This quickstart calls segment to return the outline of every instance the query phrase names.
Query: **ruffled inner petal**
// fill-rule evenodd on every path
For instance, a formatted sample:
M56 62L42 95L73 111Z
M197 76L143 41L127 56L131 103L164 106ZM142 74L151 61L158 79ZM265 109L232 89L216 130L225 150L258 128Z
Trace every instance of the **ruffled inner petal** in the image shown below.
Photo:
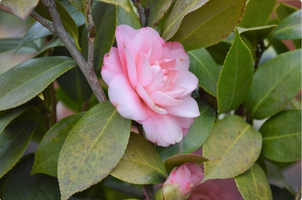
M145 54L143 53L141 53L141 57L139 67L137 68L138 78L138 82L144 87L148 86L151 83L152 79L152 70L149 62Z

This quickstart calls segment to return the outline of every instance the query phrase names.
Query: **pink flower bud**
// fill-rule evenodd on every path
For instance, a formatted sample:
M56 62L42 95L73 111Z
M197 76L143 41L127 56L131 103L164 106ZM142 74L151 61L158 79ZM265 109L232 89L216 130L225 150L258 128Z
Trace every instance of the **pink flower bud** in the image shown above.
M201 183L204 178L204 175L201 168L200 167L197 163L190 162L182 165L173 169L168 178L163 185L162 189L163 195L165 200L173 199L174 200L182 200L187 199L191 192L195 187Z

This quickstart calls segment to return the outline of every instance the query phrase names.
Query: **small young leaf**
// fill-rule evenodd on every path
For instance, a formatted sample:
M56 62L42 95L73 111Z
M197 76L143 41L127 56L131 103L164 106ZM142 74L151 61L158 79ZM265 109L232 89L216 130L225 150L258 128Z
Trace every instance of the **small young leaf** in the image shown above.
M44 173L56 177L57 175L57 165L60 152L66 138L71 130L84 114L85 113L78 113L78 114L70 116L61 120L53 126L49 130L45 135L42 140L36 152L34 164L30 174L40 173Z
M164 150L160 152L160 155L163 161L170 157L174 155L179 154L191 153L198 149L206 140L209 135L214 124L216 114L214 110L207 104L203 101L199 99L197 101L199 106L200 116L195 119L193 124L190 128L187 134L182 141L174 145L164 148Z
M286 18L282 21L280 23L276 29L273 35L273 39L286 40L302 39L301 38L301 10L298 10Z
M31 176L30 173L33 163L34 157L35 156L31 155L21 161L13 170L11 174L7 180L4 186L4 190L3 199L12 200L12 199L25 200L56 200L60 199L60 193L57 179L43 174L36 174Z
M130 183L139 184L152 184L165 182L164 181L166 177L166 172L162 161L159 155L153 146L144 138L138 134L132 133L126 150L123 156L118 164L111 173L111 175L119 179Z
M187 162L197 162L199 164L208 161L208 159L203 157L199 155L193 154L180 154L178 155L177 155L170 157L164 161L164 163L167 173L170 174L170 173L173 169L173 168L181 165Z
M234 115L217 122L214 126L208 138L203 146L203 156L211 160L204 163L205 175L205 180L212 179L220 179L231 178L236 176L244 172L253 166L259 155L261 150L262 138L260 133L254 129L248 124L239 116Z
M235 181L238 188L242 196L245 200L256 200L254 199L261 200L273 200L272 195L268 181L266 175L260 166L256 163L255 163L253 167L249 170L239 176L235 177Z
M241 22L239 26L242 27L248 28L262 26L268 25L267 24L274 9L275 3L276 5L277 0L249 0L247 4L245 12Z
M4 110L16 107L28 101L40 93L53 81L62 74L76 65L75 61L68 57L43 57L29 60L16 66L10 70L0 76L0 110Z
M220 69L215 62L209 53L204 49L198 49L187 52L189 56L190 60L190 69L189 69L198 79L198 83L200 87L201 87L210 94L215 97L217 96L217 85L219 77L220 71Z
M238 107L246 98L249 92L252 82L254 71L253 63L253 59L251 54L248 48L245 44L240 37L239 33L236 29L236 36L234 42L229 51L221 71L217 87L217 99L218 103L219 113L223 113L234 109Z
M40 0L28 0L24 1L16 0L2 0L4 1L0 1L0 9L1 9L14 15L18 17L24 21L30 14L37 5L39 1Z
M83 190L99 182L109 174L119 161L124 153L129 139L130 131L131 121L120 116L117 112L115 107L109 102L102 102L91 109L80 119L68 135L59 155L58 168L58 175L60 188L62 196L62 200L66 200L73 194Z
M168 13L166 18L162 26L162 37L166 40L170 39L177 31L179 28L185 16L191 12L201 7L207 2L210 0L187 0L185 1L176 1L171 9ZM197 21L193 22L196 23L196 22ZM171 40L174 41L176 40Z
M262 154L267 158L275 161L282 162L289 162L296 161L301 159L301 110L290 110L279 113L268 120L262 125L259 131L263 134L263 141Z
M172 3L172 0L151 0L150 3L150 14L148 18L148 26L153 27L155 27L164 16L168 10Z
M97 31L95 38L94 49L94 68L99 75L101 68L103 64L103 59L105 54L108 53L111 48L114 41L115 35L115 31L117 23L117 7L114 5L107 4L100 2L98 2L95 6L92 12Z
M281 186L287 189L291 194L295 195L296 193L295 191L292 187L283 176L282 173L282 171L278 169L275 165L268 161L266 161L265 164L267 171L268 178L276 183Z
M31 138L32 134L36 128L37 127L37 123L32 121L23 121L16 123L9 126L0 134L0 158L1 156L0 163L0 178L10 170L18 161L21 157L25 150Z
M301 61L300 57L301 53L301 50L295 50L279 55L263 64L257 71L254 76L253 81L248 97L245 102L245 106L250 114L256 119L263 119L273 115L280 111L286 105L290 102L301 89Z
M239 23L244 11L245 4L246 0L211 0L201 7L193 12L186 15L181 24L175 35L169 40L174 41L178 41L183 44L186 51L206 47L217 43L221 41L229 35Z

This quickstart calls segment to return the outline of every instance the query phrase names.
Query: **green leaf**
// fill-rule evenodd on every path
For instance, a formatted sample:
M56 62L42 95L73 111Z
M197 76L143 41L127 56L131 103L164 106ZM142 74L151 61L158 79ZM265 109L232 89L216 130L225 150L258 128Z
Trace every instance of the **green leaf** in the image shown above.
M115 5L106 4L104 3L98 2L95 6L92 12L92 14L94 18L94 22L96 26L97 32L95 37L94 50L94 67L98 75L100 72L101 68L103 64L103 59L106 53L108 53L112 46L115 38L115 31L117 23L117 9Z
M17 52L19 48L20 48L24 45L29 43L34 40L39 39L46 36L50 35L54 34L53 33L43 26L38 22L35 22L26 33L22 39L22 41L21 41L16 49L17 49Z
M4 190L3 199L12 200L12 199L33 200L56 200L60 199L60 193L57 179L43 174L36 174L31 177L30 173L33 163L34 157L35 156L31 155L21 161L13 170L13 171L7 180L4 186Z
M39 1L40 0L28 0L24 1L16 0L12 0L6 1L8 0L2 0L4 1L0 1L0 9L1 9L14 15L18 17L24 21L30 14L37 5Z
M169 40L174 41L178 41L183 44L186 51L200 48L210 46L217 43L221 41L229 35L234 29L238 24L243 14L246 0L211 0L203 6L195 11L187 15L183 20L180 27L174 36Z
M204 49L198 49L187 52L189 56L190 60L190 70L198 79L198 83L200 87L201 87L210 94L215 97L217 96L217 85L219 77L220 72L220 68L218 67L213 59L209 53Z
M276 183L281 186L287 189L291 194L295 195L296 194L295 190L292 187L283 176L281 170L278 169L275 165L270 162L266 161L265 164L267 171L268 178Z
M87 81L79 67L76 67L68 71L56 79L64 93L70 98L77 104L77 109L75 110L79 111L83 108L83 103L89 99L93 93Z
M73 111L77 111L78 110L78 106L76 102L75 102L68 96L65 93L61 88L58 88L56 91L56 96L57 100L62 102L66 107Z
M58 175L60 188L62 196L62 200L68 199L73 194L83 190L100 181L107 176L120 160L126 148L130 133L131 121L120 116L117 112L115 107L109 102L102 102L91 109L80 119L70 132L66 139L59 156L58 167Z
M131 11L131 7L129 5L127 1L129 0L96 0L98 1L105 2L105 3L117 5L123 7L126 11L127 12L129 13Z
M249 0L246 7L244 15L239 26L247 28L267 25L267 24L274 9L275 3L276 5L277 0Z
M170 174L170 173L173 169L173 168L181 165L188 162L197 162L199 164L208 161L208 159L203 157L199 155L193 154L180 154L178 155L177 155L170 157L164 161L164 163L167 173Z
M254 71L253 63L253 59L251 54L248 48L245 44L240 37L239 33L240 32L236 31L236 36L234 42L229 51L221 71L217 87L217 99L218 103L219 113L223 113L232 110L236 108L245 100L248 95L252 82Z
M75 61L68 57L45 57L43 58L38 58L29 60L16 66L0 76L0 110L9 109L20 105L28 101L40 93L53 81L62 74L76 65Z
M85 15L85 0L67 0L73 5L80 11Z
M45 135L40 143L38 148L36 152L34 164L32 169L31 174L40 173L44 173L56 177L57 175L57 165L60 152L66 138L71 130L75 125L81 118L86 113L78 113L78 114L70 116L61 120L53 126L49 130Z
M123 156L118 164L111 173L111 175L123 181L135 184L147 184L164 183L166 176L166 172L162 161L159 155L153 146L144 138L138 134L132 133L126 150Z
M288 200L286 199L290 200L295 198L295 196L291 194L286 190L285 190L273 185L269 185L271 186L271 190L273 195L273 199L276 200L286 200L284 199Z
M21 106L14 109L8 110L7 112L0 116L0 135L2 132L9 123L14 119L30 108L30 106L24 105L25 106Z
M207 2L210 0L191 0L181 1L177 0L174 4L168 13L162 26L162 32L161 36L166 40L170 39L177 31L181 25L183 20L185 16L201 7ZM172 39L171 41L176 41ZM196 19L195 22L193 23L196 23Z
M199 99L197 101L199 106L200 116L196 118L195 119L187 134L182 141L174 145L164 148L164 149L160 154L162 158L162 160L165 160L170 157L174 155L179 154L191 153L198 149L206 140L209 135L212 128L214 124L216 114L214 110L207 104L203 101Z
M83 13L79 10L68 0L58 0L64 7L68 12L70 16L71 16L78 27L83 25L84 23L85 25L85 18ZM85 0L81 0L83 1Z
M301 53L301 50L295 50L279 55L263 64L257 71L254 76L252 86L249 93L248 97L245 102L245 106L250 114L257 119L262 119L266 118L275 114L291 101L300 90L301 88L301 75L301 61L300 57Z
M6 38L4 39L0 39L0 53L16 49L21 41L23 39L17 38ZM39 49L38 48L36 44L32 42L29 42L28 44L27 42L25 47L27 47L35 51Z
M263 136L263 141L262 154L267 158L275 161L282 162L289 162L296 161L301 159L301 110L287 110L289 111L284 111L272 117L268 120L261 126L260 131Z
M10 170L18 161L21 157L25 150L28 144L33 133L37 126L37 123L32 121L23 121L11 125L7 127L6 128L0 135L0 158L1 156L0 163L0 178Z
M167 12L172 3L172 0L151 0L150 3L150 14L148 18L148 26L153 27L155 27L164 16Z
M205 180L212 179L220 179L231 178L241 174L253 166L259 155L261 150L262 138L260 133L254 129L248 124L239 116L234 115L217 122L214 126L209 137L203 146L203 156L212 160L204 163L205 175Z
M252 45L254 49L256 49L259 42L265 39L277 26L278 25L267 25L269 26L264 26L248 28L244 28L238 27L238 30L241 36L243 36L248 39L251 44Z
M293 13L298 10L297 8L289 5L282 2L281 1L276 9L276 14L280 21L284 20L285 18Z
M255 162L254 166L243 174L239 176L235 177L235 181L238 188L242 196L245 200L256 200L254 199L261 200L273 200L272 195L272 193L266 175L260 166L256 163Z
M52 40L45 46L41 49L39 51L35 56L36 57L41 57L45 56L42 54L44 53L48 50L55 47L61 47L65 46L62 41L58 38L56 38L56 39L52 41Z
M281 21L273 34L273 39L286 40L302 39L301 38L301 10L299 10L287 17L282 21Z
M117 8L117 25L124 24L128 25L135 29L139 29L141 28L141 24L140 23L137 15L133 8L132 4L130 3L132 2L131 0L127 0L127 4L128 3L131 10L129 11L131 12L127 12L123 7L119 6Z
M212 57L218 65L223 65L225 58L226 57L229 50L232 44L226 41L222 41L217 44L207 47L206 50L210 53Z
M285 106L283 110L298 109L300 109L301 111L302 107L301 100L299 100L295 98L293 99Z

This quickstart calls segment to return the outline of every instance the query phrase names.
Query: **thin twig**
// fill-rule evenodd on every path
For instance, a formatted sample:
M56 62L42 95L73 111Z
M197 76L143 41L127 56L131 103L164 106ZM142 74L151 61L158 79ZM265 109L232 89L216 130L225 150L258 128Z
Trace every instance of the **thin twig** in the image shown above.
M50 30L61 39L65 46L67 48L71 55L77 63L83 73L96 97L99 102L102 102L107 100L107 99L104 93L96 75L94 69L90 67L68 35L62 23L54 0L41 0L41 2L42 2L49 12L52 18L53 22L52 24L53 30L49 29ZM47 28L50 27L48 21L46 20L41 20L40 15L39 19L41 24ZM36 17L38 16L34 14L35 18Z
M54 32L55 30L55 29L52 23L46 19L44 18L34 11L33 10L31 14L30 14L35 20L39 22L45 27L51 31Z

